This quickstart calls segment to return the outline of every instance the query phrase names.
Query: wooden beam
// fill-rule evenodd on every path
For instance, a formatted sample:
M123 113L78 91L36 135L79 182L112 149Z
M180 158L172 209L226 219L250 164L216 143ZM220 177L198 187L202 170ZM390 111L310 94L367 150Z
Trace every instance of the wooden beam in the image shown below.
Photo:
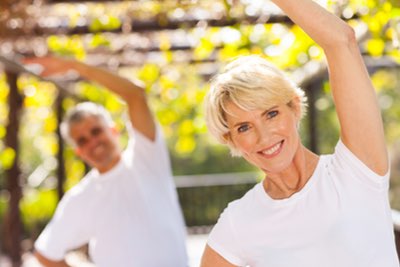
M210 17L203 19L193 17L193 18L180 19L170 18L157 18L157 17L145 20L138 20L134 19L129 22L131 32L140 32L159 31L168 30L185 29L197 27L201 23L208 26L215 27L233 26L239 23L247 23L251 24L260 23L292 23L288 17L283 15L273 15L264 17L255 16L251 16L235 18L230 19L225 17L219 18ZM90 25L88 24L71 28L63 25L60 20L60 24L52 27L42 27L38 26L34 28L33 32L37 35L52 34L66 34L68 35L93 33L93 30L90 29ZM123 32L123 26L112 29L102 29L95 32L111 32L118 33ZM126 21L122 21L121 25L126 25Z
M36 77L43 81L52 82L59 90L64 96L67 96L77 100L82 100L78 97L65 86L64 86L62 81L58 81L53 79L49 79L41 77L37 72L33 71L25 66L26 65L21 64L17 58L8 58L0 55L0 62L4 66L6 73L8 73L18 75L22 73L27 73Z
M91 3L103 3L120 2L127 1L125 0L90 0L83 0L85 1L79 0L47 0L47 3L51 4L64 3L74 3L78 4Z
M58 144L57 159L58 164L57 165L57 190L58 198L60 201L64 194L64 183L66 179L65 164L64 152L65 144L61 134L61 130L60 126L64 116L64 110L62 104L62 103L64 99L64 95L62 94L58 94L58 95L55 102L55 107L54 107L57 119L57 127L56 132Z

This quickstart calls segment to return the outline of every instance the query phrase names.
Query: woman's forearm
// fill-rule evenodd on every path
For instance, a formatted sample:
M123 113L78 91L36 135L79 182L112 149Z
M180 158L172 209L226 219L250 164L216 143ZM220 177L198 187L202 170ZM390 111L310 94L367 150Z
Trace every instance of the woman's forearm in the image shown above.
M272 0L275 4L279 6L294 23L298 25L318 44L326 51L331 49L335 49L342 44L346 45L350 41L354 38L354 31L350 26L335 15L329 12L312 0Z

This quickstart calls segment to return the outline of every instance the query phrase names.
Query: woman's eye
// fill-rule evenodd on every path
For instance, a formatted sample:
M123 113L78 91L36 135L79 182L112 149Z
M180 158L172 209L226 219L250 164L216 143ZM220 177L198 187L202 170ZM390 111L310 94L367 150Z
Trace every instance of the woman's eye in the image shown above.
M249 129L248 125L243 125L241 126L236 130L239 132L239 133L247 131Z
M275 110L274 111L270 111L267 113L267 117L270 118L276 117L277 116L279 112Z

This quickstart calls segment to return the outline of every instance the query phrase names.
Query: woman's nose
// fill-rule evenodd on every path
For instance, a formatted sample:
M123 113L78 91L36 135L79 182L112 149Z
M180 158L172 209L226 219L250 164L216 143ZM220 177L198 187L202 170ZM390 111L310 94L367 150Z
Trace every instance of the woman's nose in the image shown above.
M268 141L270 138L270 131L267 127L259 126L260 127L256 127L256 132L255 130L257 137L257 143L259 144L263 144L268 143Z

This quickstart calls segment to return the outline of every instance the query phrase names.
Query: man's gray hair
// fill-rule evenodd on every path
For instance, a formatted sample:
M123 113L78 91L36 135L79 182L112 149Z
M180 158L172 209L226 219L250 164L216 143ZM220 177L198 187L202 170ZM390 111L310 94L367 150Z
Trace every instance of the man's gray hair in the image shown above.
M73 123L77 123L90 116L93 116L103 120L108 126L112 127L114 126L114 122L111 117L110 113L102 106L98 104L91 102L83 102L78 104L74 107L68 111L63 121L60 126L61 134L66 141L73 146L76 146L76 144L70 135L70 128Z

